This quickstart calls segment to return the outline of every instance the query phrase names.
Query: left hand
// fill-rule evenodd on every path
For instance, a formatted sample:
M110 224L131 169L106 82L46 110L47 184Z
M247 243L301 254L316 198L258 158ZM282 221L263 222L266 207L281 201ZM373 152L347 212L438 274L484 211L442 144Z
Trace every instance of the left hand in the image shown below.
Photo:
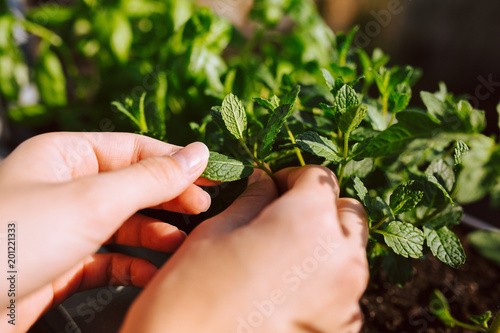
M9 223L16 223L16 313L16 326L9 325L5 310L1 312L0 332L24 332L49 308L58 304L75 292L107 285L123 285L144 286L157 271L156 267L145 260L118 254L95 254L99 247L106 242L145 247L155 250L169 252L176 250L185 238L185 234L172 225L138 214L138 210L150 207L193 214L205 211L210 206L210 196L195 184L206 185L209 181L199 178L208 161L208 149L202 143L195 143L184 148L134 134L114 133L53 133L37 136L23 143L0 164L0 233L6 235ZM0 284L0 305L4 310L11 303L6 293L11 283L2 277ZM1 272L12 270L7 265L6 246L2 246Z

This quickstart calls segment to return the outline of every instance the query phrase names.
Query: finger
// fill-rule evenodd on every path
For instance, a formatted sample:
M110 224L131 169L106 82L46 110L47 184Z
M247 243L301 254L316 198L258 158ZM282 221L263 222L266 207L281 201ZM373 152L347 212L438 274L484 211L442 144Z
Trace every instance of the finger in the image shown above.
M111 238L105 243L113 243L138 247L142 247L157 251L166 252L174 252L182 243L187 235L176 227L162 221L139 214L135 214L125 222Z
M278 192L273 180L267 174L261 170L256 169L253 174L249 177L248 185L245 191L235 200L232 205L215 217L203 222L192 234L202 233L207 236L219 235L230 232L239 227L246 224L253 219L271 202L278 197Z
M103 226L101 222L104 216L114 216L115 221L123 221L137 211L144 208L153 207L172 200L182 194L200 175L207 165L209 152L206 146L201 143L192 143L185 148L178 150L172 156L156 157L151 157L140 161L126 168L89 177L82 178L65 185L70 196L75 197L76 201L73 214L84 206L83 218L91 225L93 220L97 227L102 228ZM117 229L118 225L116 225L112 231L113 232ZM91 211L86 207L92 207Z
M157 156L165 156L183 147L168 144L148 137L130 133L80 133L58 132L56 133L48 133L36 136L24 142L6 159L10 174L15 175L14 179L21 180L39 180L45 182L60 182L95 174L120 169L147 158Z
M205 191L199 187L195 185L190 185L184 192L177 197L170 201L163 203L160 205L153 208L166 210L179 213L195 215L193 214L199 214L208 210L210 206L211 202L211 198L209 194Z
M363 247L366 247L368 239L368 216L362 204L356 200L351 198L342 198L338 200L337 207L340 222L343 228L345 235L352 240Z
M287 168L275 174L277 181L283 195L269 206L266 210L255 222L267 230L266 233L285 233L292 239L310 238L315 240L318 236L333 235L337 239L343 234L341 225L338 220L336 206L339 190L337 180L332 171L324 167L316 166L307 166L298 168Z
M199 178L199 179L195 181L195 184L199 186L217 186L221 184L221 182L219 181L214 181L204 178Z
M53 302L52 306L56 306L74 293L101 287L112 286L129 286L144 287L156 273L158 269L152 264L144 259L136 258L120 254L110 253L104 254L96 254L88 258L83 262L52 283L53 295Z
M337 179L332 171L325 167L314 165L310 165L303 167L297 167L284 169L275 174L281 193L285 193L293 188L296 191L308 193L312 192L316 193L316 196L321 197L335 201L337 200L340 192Z

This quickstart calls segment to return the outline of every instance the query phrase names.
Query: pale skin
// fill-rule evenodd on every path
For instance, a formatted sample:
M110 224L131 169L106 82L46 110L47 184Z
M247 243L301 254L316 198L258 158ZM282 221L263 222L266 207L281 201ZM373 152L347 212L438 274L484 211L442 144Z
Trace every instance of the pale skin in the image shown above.
M208 161L208 150L202 143L194 143L183 148L133 134L89 133L52 133L33 138L25 142L0 164L0 232L6 232L8 223L16 222L18 245L17 251L16 326L9 325L5 313L0 314L0 332L24 332L45 312L76 292L108 285L133 285L145 288L127 313L121 332L358 332L362 321L358 301L367 285L368 273L365 249L367 240L366 213L357 201L340 197L336 176L326 168L315 166L285 169L276 174L277 185L263 172L257 171L251 176L246 191L224 212L202 223L188 237L174 226L139 214L138 210L149 207L193 214L205 211L210 205L210 196L196 185L214 185L200 176ZM159 270L148 261L119 254L94 254L104 243L118 243L176 253ZM1 310L10 304L7 292L0 292ZM8 280L0 279L0 290L9 290ZM0 270L7 272L7 260L0 260Z

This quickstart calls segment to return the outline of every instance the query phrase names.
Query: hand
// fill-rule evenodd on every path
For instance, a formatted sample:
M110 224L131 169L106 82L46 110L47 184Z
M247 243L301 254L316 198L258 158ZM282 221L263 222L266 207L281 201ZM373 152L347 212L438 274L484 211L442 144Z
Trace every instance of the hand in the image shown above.
M135 213L141 209L150 207L195 214L206 210L210 204L210 196L193 183L206 184L206 180L198 179L208 161L208 150L202 143L195 143L183 148L134 134L86 133L53 133L35 137L23 143L0 164L0 233L6 233L9 223L16 223L16 284L16 326L7 325L6 306L10 304L6 294L10 284L5 278L0 279L0 304L2 308L0 331L26 331L41 313L61 302L74 292L108 285L125 285L144 286L158 270L146 260L116 254L94 254L101 245L107 242L146 247L154 250L172 252L185 240L185 234L172 225ZM7 273L6 246L2 238L2 258L0 266L2 272Z
M317 166L287 169L276 174L282 196L278 198L278 191L271 179L262 172L255 172L250 179L248 188L227 210L198 226L173 256L157 274L131 307L122 328L123 332L225 332L246 333L269 332L355 332L360 330L362 318L358 302L367 285L368 269L366 257L367 227L366 214L361 204L353 199L338 199L339 189L336 177L328 169Z

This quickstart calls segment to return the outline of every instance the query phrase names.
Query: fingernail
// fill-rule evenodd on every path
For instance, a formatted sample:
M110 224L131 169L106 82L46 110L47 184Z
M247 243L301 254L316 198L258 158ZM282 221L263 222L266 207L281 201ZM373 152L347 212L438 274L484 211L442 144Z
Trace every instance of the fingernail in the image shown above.
M206 163L208 160L209 153L208 149L205 144L200 142L196 142L190 144L184 148L176 151L171 155L187 173L191 174L192 173L199 169L201 164Z

